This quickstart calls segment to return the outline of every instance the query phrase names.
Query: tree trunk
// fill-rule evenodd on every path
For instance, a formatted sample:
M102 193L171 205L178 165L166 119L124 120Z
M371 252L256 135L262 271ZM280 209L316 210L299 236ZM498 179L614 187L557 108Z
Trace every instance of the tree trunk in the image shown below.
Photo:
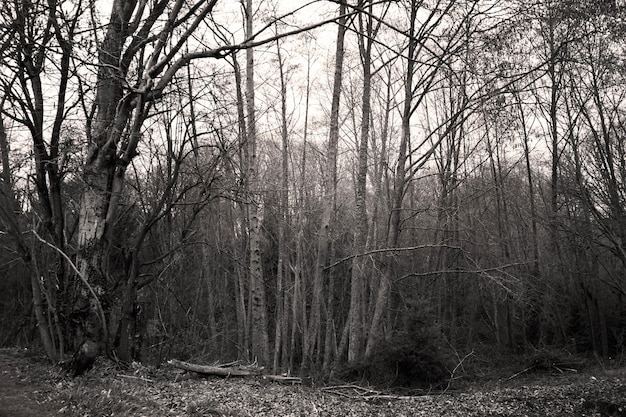
M401 138L397 162L395 167L389 231L387 239L387 248L395 248L399 241L401 221L401 211L405 193L407 149L410 138L410 118L412 114L413 82L415 62L413 58L417 47L414 37L418 5L413 1L411 3L408 54L406 77L404 87L405 94L402 113L401 126ZM396 259L394 257L387 260L384 273L382 274L375 301L374 310L370 325L365 352L365 357L370 356L381 336L382 318L388 302L392 276L395 272Z
M529 138L529 133L527 128L525 115L520 94L515 94L515 98L519 114L523 138L523 145L525 166L528 186L528 197L530 206L531 228L531 242L533 258L532 262L531 277L537 282L540 278L539 244L538 239L537 211L535 199L534 178L531 165Z
M258 159L257 152L257 140L255 107L254 58L253 48L247 48L246 53L246 82L247 138L249 151L248 182L250 199L248 203L250 232L249 237L251 297L252 355L263 366L271 364L270 356L265 294L265 284L262 270L260 240L262 216ZM249 37L253 32L253 17L252 0L246 0L246 32Z
M119 342L117 354L120 360L125 363L131 363L133 359L134 337L137 331L136 326L137 287L138 261L135 254L131 254L131 266L128 273L129 277L127 281L124 289L121 315L119 327Z
M335 205L337 181L337 164L339 129L339 111L343 73L344 41L346 31L345 4L340 4L339 15L335 57L335 63L330 122L329 137L327 149L326 166L324 182L323 211L318 234L317 250L313 282L313 292L308 329L308 335L306 343L307 347L303 361L305 371L313 356L313 352L316 347L315 343L321 330L321 303L324 273L324 268L328 260L332 226L331 222L333 209Z
M245 279L248 274L242 266L246 263L244 259L235 262L236 279L235 288L235 298L237 322L239 358L249 360L249 340L250 330L248 317L246 313L246 305L245 298L246 290ZM243 173L244 192L247 192L248 187L249 148L246 141L247 129L246 125L244 95L242 88L243 83L239 64L238 64L236 52L233 52L232 57L235 81L235 88L237 100L238 129L239 137L239 159L241 166L241 171ZM238 237L241 244L240 253L245 254L249 239L245 232L249 230L249 220L247 214L247 209L245 203L236 203L240 213L240 218L243 226L238 225L236 221L237 216L234 212L234 208L230 206L230 217L232 224L232 229L234 236Z
M284 301L285 296L284 291L284 283L287 273L287 266L288 261L287 252L286 230L288 223L288 202L289 196L288 189L289 185L288 166L289 155L288 150L287 99L287 83L284 71L284 65L280 45L277 41L277 56L279 68L281 90L281 140L282 144L281 165L281 180L280 197L278 215L278 258L276 282L276 306L273 369L275 373L279 371L281 355L283 335L286 335L286 311Z
M364 22L363 15L359 15L359 47L363 64L362 111L360 129L360 140L358 150L358 166L356 179L355 222L354 246L352 250L356 253L364 252L367 246L368 230L368 222L366 206L368 159L368 150L370 135L371 97L371 86L372 78L371 69L372 61L371 57L372 47L376 33L372 12L373 12L371 5ZM363 350L363 346L366 335L364 331L366 317L364 311L366 305L365 282L367 257L354 257L352 263L349 320L348 362L352 362L361 358ZM385 286L382 279L380 286Z
M124 69L119 67L124 44L128 35L128 25L137 1L114 0L110 20L104 39L100 46L98 59L99 69L97 77L96 96L97 113L90 133L91 141L86 162L83 168L83 180L86 188L81 197L77 241L78 253L76 262L83 280L93 288L93 294L83 286L74 309L81 322L75 337L78 358L73 364L87 369L100 353L108 348L108 331L102 312L101 306L108 303L106 280L107 272L107 243L105 235L110 238L117 208L114 192L120 193L126 166L120 165L116 153L116 148L131 116L132 109L128 100L122 102L123 92ZM86 370L74 368L75 374Z

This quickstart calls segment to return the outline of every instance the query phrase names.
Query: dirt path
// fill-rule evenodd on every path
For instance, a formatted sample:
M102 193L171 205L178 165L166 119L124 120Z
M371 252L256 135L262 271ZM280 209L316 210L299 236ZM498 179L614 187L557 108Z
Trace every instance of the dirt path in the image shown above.
M44 417L61 415L58 411L64 406L49 399L52 388L32 380L29 374L34 371L26 372L34 365L22 354L9 351L0 350L0 417Z

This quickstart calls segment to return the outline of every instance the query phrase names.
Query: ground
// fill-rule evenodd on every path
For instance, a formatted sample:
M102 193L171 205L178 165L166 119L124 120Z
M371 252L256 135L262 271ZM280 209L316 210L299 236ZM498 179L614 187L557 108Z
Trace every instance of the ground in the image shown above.
M28 355L26 351L0 350L0 417L16 417L49 416L55 415L64 406L55 398L54 387L45 380L40 380L37 376L38 370L49 366L35 360L32 355Z
M282 385L259 378L201 378L194 375L181 374L179 370L167 366L158 370L136 364L128 369L122 369L107 362L99 362L97 368L74 380L66 376L63 371L47 363L40 357L21 350L0 350L0 417L61 416L101 417L110 416L405 416L626 416L626 369L589 369L584 372L551 372L472 382L459 389L442 392L423 392L417 396L390 395L357 385L310 386Z

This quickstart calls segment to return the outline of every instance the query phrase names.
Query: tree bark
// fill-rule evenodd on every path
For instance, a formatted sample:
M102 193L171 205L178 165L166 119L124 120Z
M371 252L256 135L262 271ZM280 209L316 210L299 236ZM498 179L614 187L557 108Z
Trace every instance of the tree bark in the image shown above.
M401 121L401 138L398 156L394 173L392 201L389 231L387 239L387 248L397 247L399 241L401 221L401 211L405 193L407 152L410 139L410 118L412 114L413 82L415 62L414 57L417 46L414 36L418 5L412 0L410 14L410 26L408 34L409 42L406 78L404 85L404 100ZM386 260L385 273L381 274L381 278L377 292L365 350L365 357L370 356L381 336L381 325L384 312L386 308L391 287L391 277L395 270L396 257Z
M260 241L262 216L258 159L255 105L254 60L254 48L246 48L246 77L247 143L249 150L248 182L250 199L248 203L250 232L249 236L251 297L252 353L254 357L263 366L271 364L270 357L265 294L265 284L262 270ZM246 0L246 35L251 36L253 32L253 5L252 0Z
M282 145L281 156L281 180L278 216L278 258L276 282L276 306L274 352L273 361L273 368L274 372L278 372L281 364L281 355L283 338L287 333L287 311L284 301L285 297L284 290L284 285L286 280L288 259L286 230L288 225L289 175L288 167L289 155L289 143L287 117L287 83L280 44L277 41L277 56L279 68L280 81L281 121L281 141Z
M312 359L318 334L321 330L321 306L324 275L324 267L328 261L332 227L332 216L335 205L337 181L337 164L339 129L339 113L343 72L344 48L344 41L346 30L346 5L342 3L339 10L338 28L335 55L335 63L331 106L329 136L327 148L325 177L324 182L323 211L318 234L317 249L313 282L313 292L308 329L307 348L303 362L305 370Z
M77 239L78 252L77 265L84 279L92 285L101 302L106 300L106 266L107 244L104 239L107 227L111 229L113 218L108 214L116 209L111 203L111 195L116 165L116 147L131 115L131 109L128 103L122 102L124 70L118 66L121 59L123 47L128 35L128 25L136 4L134 0L129 1L117 0L113 3L109 25L98 54L99 69L97 77L96 94L97 111L91 135L91 141L86 162L83 168L83 178L86 188L81 198ZM108 343L107 332L96 308L97 303L86 289L82 289L80 297L75 309L82 318L77 340L78 344L89 341L99 346L103 351Z

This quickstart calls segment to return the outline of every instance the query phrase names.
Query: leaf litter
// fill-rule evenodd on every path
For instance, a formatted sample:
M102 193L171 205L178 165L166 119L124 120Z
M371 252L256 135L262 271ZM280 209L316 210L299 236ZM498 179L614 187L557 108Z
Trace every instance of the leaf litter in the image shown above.
M71 379L57 368L23 357L14 357L15 368L36 388L40 401L63 405L54 411L56 415L89 417L122 416L255 416L490 416L618 416L626 416L626 368L610 371L542 375L470 387L463 390L416 396L399 396L382 393L366 388L348 390L349 386L323 386L283 385L267 381L263 377L229 378L211 377L205 378L183 374L169 367L157 369L134 363L129 369L122 369L110 362L99 360L95 369L82 377Z

